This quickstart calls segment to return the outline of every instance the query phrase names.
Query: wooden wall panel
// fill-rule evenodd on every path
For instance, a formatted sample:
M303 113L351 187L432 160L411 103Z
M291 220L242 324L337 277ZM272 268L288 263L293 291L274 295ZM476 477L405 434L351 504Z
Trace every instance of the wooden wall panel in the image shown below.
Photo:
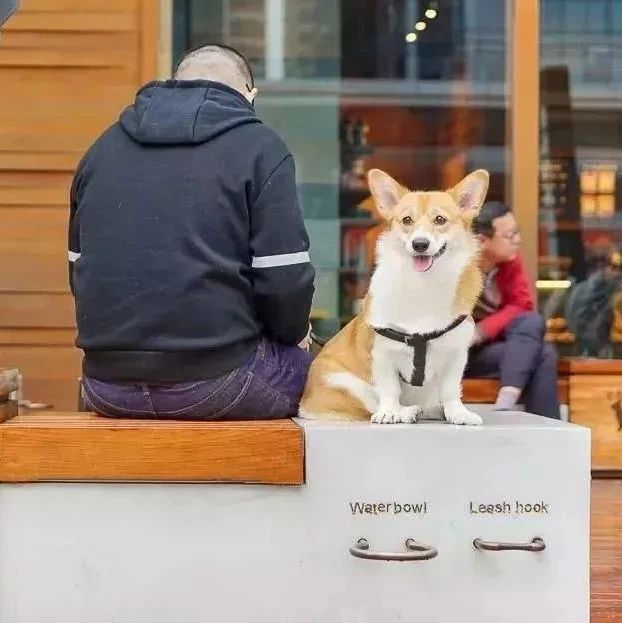
M76 408L76 379L80 372L81 354L72 346L75 338L73 302L67 290L67 242L68 196L73 170L85 150L100 133L117 118L142 83L156 77L159 3L154 0L22 0L19 12L5 25L0 41L0 201L0 366L19 368L24 378L24 398L53 404L57 409Z
M600 471L622 471L622 377L616 374L572 374L570 378L570 422L590 428L592 436L592 469Z
M69 293L61 292L57 293L43 292L0 292L0 326L9 329L26 329L34 327L48 329L74 329L75 325L74 303L73 298Z
M68 290L67 240L68 206L59 206L49 207L34 207L27 206L7 208L0 207L0 223L2 223L2 235L0 235L0 291L43 292L64 292ZM34 199L37 194L45 194L47 189L26 188L24 194L27 198ZM51 201L54 195L53 191L49 191L50 198L44 200ZM0 205L2 202L2 194L0 188Z

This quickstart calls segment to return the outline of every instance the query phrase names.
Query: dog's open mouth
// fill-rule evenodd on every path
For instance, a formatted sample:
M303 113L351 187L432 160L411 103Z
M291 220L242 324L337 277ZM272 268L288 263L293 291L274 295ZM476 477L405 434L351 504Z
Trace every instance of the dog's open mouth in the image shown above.
M432 266L435 260L443 254L446 250L447 244L445 243L437 253L433 255L416 255L413 257L415 269L419 272L425 272L429 270Z

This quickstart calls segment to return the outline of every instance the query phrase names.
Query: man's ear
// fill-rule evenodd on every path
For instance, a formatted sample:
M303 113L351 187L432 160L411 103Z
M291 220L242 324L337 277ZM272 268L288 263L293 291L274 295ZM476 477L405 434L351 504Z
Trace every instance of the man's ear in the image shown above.
M373 169L368 172L368 178L369 186L377 208L383 218L388 221L392 218L395 207L399 201L408 191L403 187L388 174L378 169Z
M475 217L479 211L485 199L489 184L489 173L485 170L479 169L466 176L462 181L449 191L454 197L461 210L468 212L470 217Z

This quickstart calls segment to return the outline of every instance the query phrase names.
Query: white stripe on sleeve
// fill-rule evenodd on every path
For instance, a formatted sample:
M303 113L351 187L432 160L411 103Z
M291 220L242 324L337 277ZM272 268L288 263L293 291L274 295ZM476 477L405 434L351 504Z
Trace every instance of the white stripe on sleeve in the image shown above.
M68 252L68 258L69 262L73 263L81 257L81 253L74 252L70 250Z
M295 253L284 254L254 257L252 261L252 268L267 268L308 263L310 262L310 257L308 252L299 252Z

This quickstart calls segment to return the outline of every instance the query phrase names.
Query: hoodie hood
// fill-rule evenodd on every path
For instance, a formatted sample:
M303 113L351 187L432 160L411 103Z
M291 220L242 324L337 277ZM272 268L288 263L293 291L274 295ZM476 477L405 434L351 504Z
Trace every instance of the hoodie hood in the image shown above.
M240 93L224 84L203 80L182 81L170 80L162 82L152 82L147 84L138 91L134 104L125 109L120 116L121 127L135 141L142 144L198 144L203 143L235 127L249 123L260 123L250 102Z

